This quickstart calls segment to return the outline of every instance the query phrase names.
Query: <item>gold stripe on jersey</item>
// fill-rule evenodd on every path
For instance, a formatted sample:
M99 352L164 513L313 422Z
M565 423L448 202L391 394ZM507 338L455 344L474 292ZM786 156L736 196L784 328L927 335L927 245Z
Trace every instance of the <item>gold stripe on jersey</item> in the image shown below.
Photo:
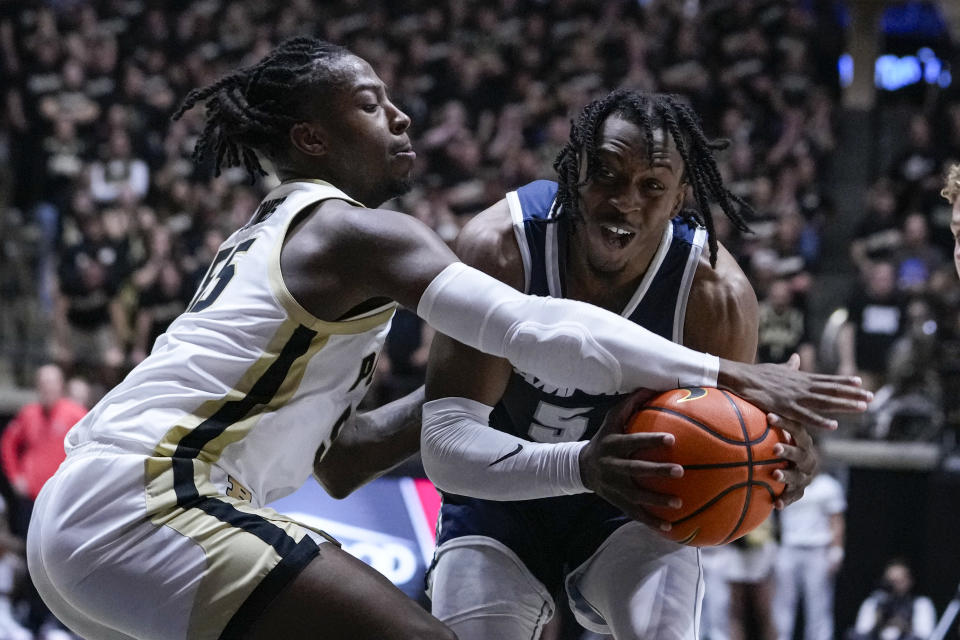
M147 510L153 524L172 528L199 545L205 552L207 568L198 588L189 624L189 637L212 637L224 628L256 589L292 551L303 553L300 543L310 544L303 526L268 509L255 509L249 502L220 494L210 479L211 465L217 461L226 446L245 437L263 414L281 407L294 396L311 359L329 341L329 336L314 332L306 349L292 360L285 371L282 364L276 374L283 376L275 390L264 402L255 404L237 420L229 421L198 450L190 450L187 458L174 456L185 440L198 427L221 412L229 403L254 402L247 398L278 362L285 349L299 336L303 341L305 328L291 319L279 327L260 358L248 368L234 389L221 398L203 403L197 410L169 431L146 462ZM175 465L189 465L191 477L176 476ZM177 502L184 494L196 496L183 504Z
M196 592L188 626L188 638L216 638L256 588L282 559L281 554L261 539L200 509L177 507L151 519L154 524L166 526L189 538L203 549L206 562L204 576ZM269 509L257 509L238 499L218 495L213 498L255 518L261 518L280 529L298 544L307 534L303 527L287 519L270 517L276 513ZM216 489L199 469L194 477L200 492L209 496Z
M181 442L199 426L212 417L228 403L242 401L277 359L300 325L292 320L286 320L278 329L268 343L263 355L249 367L234 388L221 398L205 402L192 414L184 418L165 435L155 448L153 456L146 461L147 496L147 509L149 513L171 508L176 504L177 499L174 493L173 458ZM297 391L309 361L327 344L330 336L317 333L311 340L310 346L305 353L294 361L277 391L266 404L258 404L241 419L227 425L220 434L208 441L193 460L194 468L201 467L204 474L209 474L209 466L217 461L225 447L244 438L263 414L283 406Z

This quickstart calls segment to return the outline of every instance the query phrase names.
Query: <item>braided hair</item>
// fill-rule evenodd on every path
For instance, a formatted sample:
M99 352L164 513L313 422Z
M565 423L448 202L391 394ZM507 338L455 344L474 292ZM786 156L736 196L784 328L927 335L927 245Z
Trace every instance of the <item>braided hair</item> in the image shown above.
M579 188L593 177L597 163L597 146L603 124L610 115L617 115L638 126L645 136L648 159L652 160L655 128L665 129L673 138L683 162L685 178L692 187L697 209L684 208L682 215L690 223L701 224L707 228L711 266L715 267L718 249L710 207L711 201L718 205L737 229L743 232L750 231L741 212L752 213L752 208L742 199L725 188L713 153L728 146L728 140L709 140L703 132L699 116L677 96L665 94L651 94L620 89L588 104L571 125L570 138L553 163L558 175L557 201L562 207L562 216L575 220L579 218ZM581 160L585 155L586 171L584 182L580 182Z
M191 91L171 118L175 121L198 103L205 102L206 122L193 150L193 159L198 165L211 156L214 161L214 176L220 175L221 168L243 165L253 183L258 176L266 174L257 157L257 151L272 159L284 150L291 126L309 117L304 108L311 98L335 88L340 79L337 69L329 63L353 54L346 48L313 38L297 37L286 40L259 62L232 72L211 85Z

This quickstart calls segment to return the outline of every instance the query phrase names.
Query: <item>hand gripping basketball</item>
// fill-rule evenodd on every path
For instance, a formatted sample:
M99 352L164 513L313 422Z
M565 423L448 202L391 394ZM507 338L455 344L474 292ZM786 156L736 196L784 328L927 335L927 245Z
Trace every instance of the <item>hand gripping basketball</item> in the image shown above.
M631 433L672 433L677 443L668 450L662 449L640 452L643 459L682 465L685 472L682 478L636 476L635 482L645 490L676 494L683 499L683 508L668 510L658 507L648 508L653 515L670 520L672 527L664 536L681 543L696 546L724 544L743 536L766 520L784 489L786 460L781 455L786 445L786 435L778 428L770 425L761 410L726 390L696 387L672 390L659 395L640 407L630 420L626 430Z
M636 478L679 478L684 474L681 465L661 461L675 442L675 437L668 433L625 433L625 426L630 418L653 394L647 391L640 391L628 397L609 411L601 427L580 453L581 478L584 486L623 511L626 515L651 527L665 531L670 529L669 517L654 514L651 510L656 509L658 514L671 511L681 506L681 501L675 496L638 486ZM643 458L653 452L657 452L659 457Z

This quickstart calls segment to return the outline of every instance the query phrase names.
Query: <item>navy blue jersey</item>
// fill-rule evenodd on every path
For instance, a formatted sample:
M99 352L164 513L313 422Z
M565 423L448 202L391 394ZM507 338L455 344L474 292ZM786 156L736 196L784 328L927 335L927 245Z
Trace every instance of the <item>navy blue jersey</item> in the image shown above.
M596 432L609 408L618 400L617 396L591 395L575 389L561 389L544 384L534 376L514 369L504 395L491 414L490 423L492 427L525 439L541 442L563 442L589 439ZM664 230L661 243L645 275L621 315L669 340L682 344L687 297L706 237L705 229L692 226L680 218L675 218ZM525 289L528 294L566 298L565 278L566 221L557 219L555 200L557 183L541 179L506 195L516 236L522 256Z
M438 529L438 545L461 536L487 536L509 547L552 593L558 589L565 574L585 561L614 530L629 521L619 510L592 493L532 500L501 502L444 494ZM587 394L579 390L553 387L524 372L514 369L503 397L490 414L490 426L524 439L543 442L587 440L596 432L609 408L618 401L619 396ZM646 273L621 315L674 342L682 342L687 298L706 238L705 230L676 217L664 230L662 241ZM567 221L561 218L555 201L557 183L541 179L506 195L522 259L526 293L565 298L565 277Z

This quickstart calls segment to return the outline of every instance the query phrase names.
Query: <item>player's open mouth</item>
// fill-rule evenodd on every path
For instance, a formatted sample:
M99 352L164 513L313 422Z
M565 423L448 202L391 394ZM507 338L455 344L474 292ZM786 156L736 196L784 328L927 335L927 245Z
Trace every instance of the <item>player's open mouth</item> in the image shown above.
M601 234L606 244L614 248L621 249L627 246L637 233L616 225L604 224L600 224Z

